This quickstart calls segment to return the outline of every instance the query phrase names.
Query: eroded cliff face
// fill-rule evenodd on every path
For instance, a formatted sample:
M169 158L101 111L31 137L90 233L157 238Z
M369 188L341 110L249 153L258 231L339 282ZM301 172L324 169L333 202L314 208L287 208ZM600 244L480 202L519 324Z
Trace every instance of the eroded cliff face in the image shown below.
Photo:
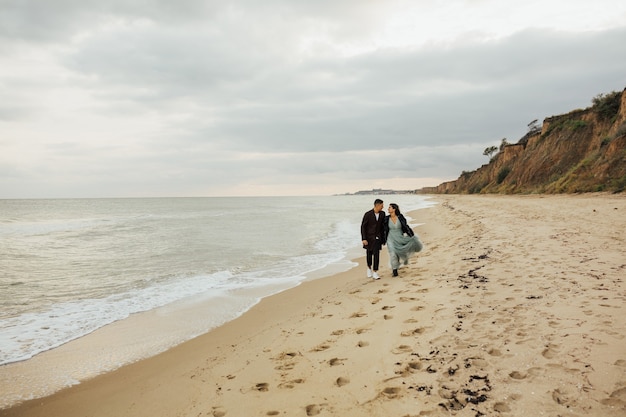
M422 189L426 193L566 193L604 191L620 192L626 190L626 89L620 93L608 94L604 100L587 109L574 111L567 114L545 118L541 131L525 136L516 144L506 146L487 164L472 172L464 172L457 180Z

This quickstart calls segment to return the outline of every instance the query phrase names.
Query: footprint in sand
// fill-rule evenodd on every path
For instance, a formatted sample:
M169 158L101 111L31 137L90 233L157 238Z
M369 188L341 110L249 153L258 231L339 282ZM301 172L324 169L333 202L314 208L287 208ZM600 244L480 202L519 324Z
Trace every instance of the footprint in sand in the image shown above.
M365 347L369 346L369 342L363 341L359 341L357 344L358 347Z
M567 373L571 375L577 375L581 373L581 370L576 368L568 368L560 364L558 364L550 363L546 365L547 368L558 371Z
M222 417L226 416L226 411L225 411L220 407L214 407L212 412L212 416L215 417Z
M344 330L336 330L332 332L331 335L336 336L342 335L344 332Z
M396 348L392 349L392 353L397 354L411 352L412 350L411 346L405 345L401 345Z
M575 400L572 399L575 398L576 394L568 393L563 389L559 388L552 391L552 398L557 404L564 405L569 408L570 406L575 405Z
M391 399L396 398L399 396L402 390L400 387L386 387L381 393L386 397Z
M495 348L492 348L487 351L488 354L492 356L502 356L502 354L500 350Z
M278 411L272 410L274 411L268 411L266 414L266 415L271 416L275 416L280 414L280 412Z
M367 313L363 312L356 312L351 315L350 318L359 318L367 316Z
M308 416L312 416L319 415L323 409L323 407L327 404L310 404L312 405L308 405L305 407L306 415Z
M278 385L278 388L285 389L291 389L295 388L296 385L301 384L305 382L305 380L301 378L297 379L295 379L288 382L282 383Z
M319 352L324 351L330 348L330 345L326 344L321 344L311 349L311 352Z
M393 319L393 316L389 315L384 314L386 315L383 316L384 320L388 320Z
M547 359L551 359L555 358L558 354L558 352L555 345L548 345L542 352L542 356Z
M621 388L612 392L609 397L601 400L601 404L617 408L618 407L622 407L622 408L626 407L626 388Z
M282 352L276 357L271 359L277 362L286 361L281 364L277 365L274 369L282 371L292 370L296 364L293 360L296 356L301 356L301 354L297 352Z
M422 368L422 364L419 362L411 362L408 364L408 368L411 370L421 370Z
M293 362L289 362L282 365L277 366L273 369L277 370L282 371L287 371L292 370L295 366L296 364Z
M410 362L400 370L399 370L394 373L403 377L406 377L413 373L422 369L422 364L419 362ZM397 365L401 365L402 367L402 363L397 363Z
M383 305L382 310L386 310L384 311L389 310L395 308L395 306L386 306L388 305L384 306Z
M297 352L282 352L274 359L279 360L291 359L299 355L299 353Z
M510 373L509 372L509 377L516 380L521 380L526 379L527 375L519 372L518 371L514 371Z
M559 328L560 326L560 325L559 321L553 320L552 320L548 322L548 325L552 328Z
M329 361L329 365L332 366L342 365L344 363L342 362L346 360L347 359L333 358L330 360Z
M305 409L307 416L311 416L318 415L321 411L320 407L318 405L314 404L310 405L307 405Z
M350 383L350 380L347 378L343 377L339 377L335 382L338 387L341 387Z
M425 329L423 328L416 328L416 329L405 331L401 333L401 336L404 337L409 337L424 333Z
M267 383L257 383L254 388L256 390L260 392L265 392L269 391L269 384Z
M494 410L501 413L504 412L510 412L511 410L509 406L505 403L501 402L497 402L494 406Z

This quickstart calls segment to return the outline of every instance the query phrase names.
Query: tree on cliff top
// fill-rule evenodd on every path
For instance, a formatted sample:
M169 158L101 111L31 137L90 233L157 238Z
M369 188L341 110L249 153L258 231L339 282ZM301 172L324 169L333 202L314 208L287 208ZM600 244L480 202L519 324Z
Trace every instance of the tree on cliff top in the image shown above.
M539 124L537 119L534 120L527 124L528 130L528 134L535 134L540 132L541 131L541 127Z
M492 155L497 151L498 151L498 147L494 146L491 146L484 149L483 155L488 156L491 160Z

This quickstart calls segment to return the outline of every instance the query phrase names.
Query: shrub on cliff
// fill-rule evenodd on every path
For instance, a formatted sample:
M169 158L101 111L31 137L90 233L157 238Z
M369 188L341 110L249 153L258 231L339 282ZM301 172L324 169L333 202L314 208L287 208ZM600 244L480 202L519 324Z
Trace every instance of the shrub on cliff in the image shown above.
M510 167L503 167L499 172L497 176L497 184L501 184L507 176L510 173L511 169Z
M617 114L619 110L621 98L621 92L614 91L607 94L599 94L592 99L592 108L595 113L602 119L607 120L614 118Z

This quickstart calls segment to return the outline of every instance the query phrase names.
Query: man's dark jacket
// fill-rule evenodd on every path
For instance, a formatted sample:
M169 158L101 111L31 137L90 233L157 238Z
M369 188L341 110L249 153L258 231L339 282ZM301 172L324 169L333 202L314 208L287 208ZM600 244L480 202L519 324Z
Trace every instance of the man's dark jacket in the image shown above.
M376 220L376 216L373 209L368 211L364 214L361 226L361 234L362 240L368 240L368 245L363 247L366 249L380 249L380 247L386 243L386 236L384 230L385 229L384 225L386 220L386 216L384 212L380 210L378 220Z

